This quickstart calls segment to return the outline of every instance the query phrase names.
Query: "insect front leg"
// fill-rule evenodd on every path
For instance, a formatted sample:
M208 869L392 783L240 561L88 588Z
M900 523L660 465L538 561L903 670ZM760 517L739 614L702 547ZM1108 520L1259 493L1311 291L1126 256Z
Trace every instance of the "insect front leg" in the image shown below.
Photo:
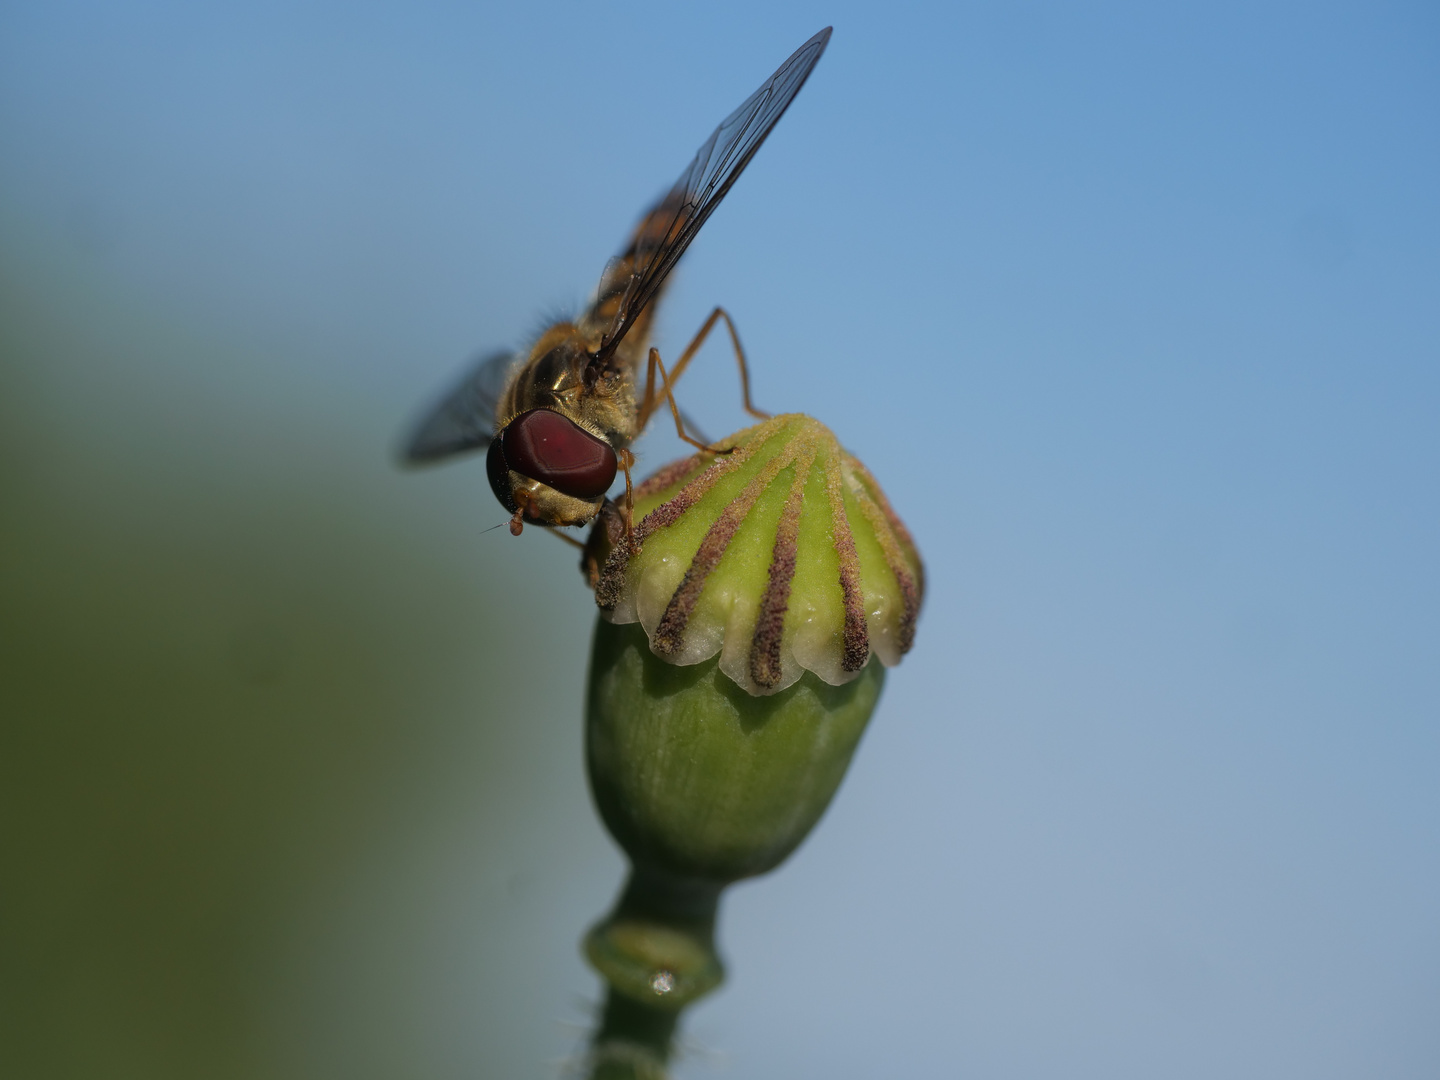
M678 435L682 440L699 449L716 453L725 452L691 436L685 431L684 424L672 391L675 376L668 376L657 349L653 347L649 349L649 358L647 380L647 390L653 382L653 375L658 367L662 383L662 391L672 413Z
M759 419L768 419L772 414L755 407L751 401L748 363L732 318L723 307L717 306L712 312L676 362L668 378L666 379L663 364L659 364L662 381L661 393L670 399L671 410L677 412L677 427L679 426L678 413L671 391L718 321L723 318L731 340L740 374L743 407L750 415ZM642 430L660 403L659 396L655 391L654 377L659 359L657 351L652 348L647 373L646 387L638 412L639 426ZM693 445L700 445L681 430L681 437Z
M623 515L626 543L633 543L633 490L631 470L635 461L634 453L627 449L620 449L617 454L618 462L625 476L625 498Z

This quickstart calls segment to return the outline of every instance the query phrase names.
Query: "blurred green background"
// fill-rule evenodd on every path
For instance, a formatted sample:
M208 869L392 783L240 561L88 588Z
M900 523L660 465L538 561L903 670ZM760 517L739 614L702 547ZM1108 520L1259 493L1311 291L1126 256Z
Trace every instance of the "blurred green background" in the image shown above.
M569 551L553 541L517 544L503 530L479 536L487 507L469 480L452 480L454 511L436 518L434 478L401 475L387 457L397 417L356 402L343 386L322 395L276 363L151 314L40 252L8 250L0 293L0 424L4 543L0 563L0 796L4 870L0 890L0 1074L16 1077L359 1076L452 1075L452 1066L432 1059L450 1027L485 1047L486 1075L522 1075L576 1050L593 990L576 954L578 933L608 902L621 874L589 809L578 750L579 706L592 606ZM202 386L192 373L201 354L232 377Z

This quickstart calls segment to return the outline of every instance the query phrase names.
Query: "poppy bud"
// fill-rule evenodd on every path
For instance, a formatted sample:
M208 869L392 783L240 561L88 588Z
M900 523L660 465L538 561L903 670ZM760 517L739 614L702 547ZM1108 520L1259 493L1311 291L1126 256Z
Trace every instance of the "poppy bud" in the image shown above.
M657 472L634 491L633 533L616 537L595 587L601 613L593 644L587 702L587 765L594 797L606 825L633 861L633 876L616 909L587 939L587 954L620 994L677 1009L719 983L722 972L712 944L715 908L725 884L773 869L803 840L830 802L879 697L886 665L896 665L912 643L923 586L922 568L911 539L870 475L817 420L794 414L776 417Z

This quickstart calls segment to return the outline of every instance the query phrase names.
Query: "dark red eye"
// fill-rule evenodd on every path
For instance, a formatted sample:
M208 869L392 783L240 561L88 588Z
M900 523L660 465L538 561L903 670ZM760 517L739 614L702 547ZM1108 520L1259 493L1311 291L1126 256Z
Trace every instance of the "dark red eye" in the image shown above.
M507 425L501 437L505 463L514 471L545 484L564 494L583 499L597 498L607 491L616 476L617 460L613 448L558 413L544 409L537 409L520 415Z

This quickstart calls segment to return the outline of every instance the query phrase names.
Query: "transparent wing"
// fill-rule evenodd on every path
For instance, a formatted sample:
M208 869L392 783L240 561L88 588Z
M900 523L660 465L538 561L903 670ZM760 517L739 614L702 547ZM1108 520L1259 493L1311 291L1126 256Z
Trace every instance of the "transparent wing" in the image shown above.
M483 358L447 393L425 412L404 442L401 455L406 463L417 464L439 460L465 451L487 446L492 437L496 420L496 408L518 358L513 352L499 352Z
M634 270L614 320L592 362L603 364L658 291L671 270L796 96L821 56L832 33L829 26L810 38L753 94L720 124L698 151L690 165L642 226L631 265Z

